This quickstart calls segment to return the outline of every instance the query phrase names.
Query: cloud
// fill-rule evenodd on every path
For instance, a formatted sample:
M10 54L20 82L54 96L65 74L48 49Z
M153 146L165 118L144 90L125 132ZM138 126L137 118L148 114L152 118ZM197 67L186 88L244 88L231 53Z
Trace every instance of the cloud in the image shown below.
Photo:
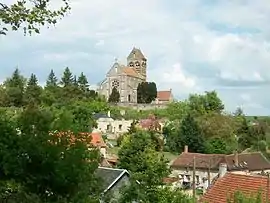
M245 111L249 114L270 114L268 103L270 99L265 93L269 88L270 74L270 29L268 25L270 18L270 3L266 0L255 1L251 0L219 1L206 1L194 0L184 1L142 0L132 1L116 0L112 1L102 0L94 0L90 2L85 0L72 0L71 4L72 8L71 13L51 29L42 28L42 34L29 37L24 37L22 33L11 33L6 37L0 36L1 72L1 77L7 77L18 64L23 74L29 75L34 71L42 82L44 82L51 68L55 69L59 77L65 67L69 66L74 73L78 74L82 71L86 73L91 83L95 84L102 80L116 57L125 64L126 58L133 46L140 47L148 59L148 79L157 83L159 89L167 89L172 88L175 96L180 99L184 98L190 93L217 90L229 111L233 111L239 105L245 106ZM250 95L251 100L248 101L242 98L243 94Z

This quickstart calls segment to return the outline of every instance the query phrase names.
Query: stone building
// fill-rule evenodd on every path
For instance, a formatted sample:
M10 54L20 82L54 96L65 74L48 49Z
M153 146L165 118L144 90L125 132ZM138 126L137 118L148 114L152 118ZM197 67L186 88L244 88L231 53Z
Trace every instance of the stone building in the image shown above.
M146 58L140 49L134 47L130 53L127 58L127 65L120 64L117 60L115 62L107 73L104 80L98 84L98 88L97 90L100 95L104 95L107 100L111 93L113 88L116 87L120 94L120 104L137 104L137 88L139 83L147 81L147 60ZM157 104L167 104L173 100L172 91L171 90L167 91L157 91L157 99L152 103Z
M137 87L139 83L146 81L147 60L141 51L141 50L134 47L130 53L127 58L127 65L123 65L116 61L106 75L106 77L99 85L98 90L99 94L104 95L108 99L111 93L113 88L116 87L120 94L120 102L129 103L137 103Z

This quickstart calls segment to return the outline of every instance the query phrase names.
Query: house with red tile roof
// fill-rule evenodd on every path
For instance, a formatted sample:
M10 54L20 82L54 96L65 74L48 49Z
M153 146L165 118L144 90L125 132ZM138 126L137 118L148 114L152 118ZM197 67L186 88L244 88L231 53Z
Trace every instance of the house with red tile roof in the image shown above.
M165 104L169 103L173 101L173 98L172 89L165 91L158 91L157 93L157 97L155 101L155 103L160 104Z
M69 131L65 131L67 132L62 132L50 133L53 135L57 135L57 137L64 137L70 141L69 144L71 145L75 143L73 142L80 141L85 142L89 147L93 147L93 146L98 148L103 156L106 157L107 151L106 152L107 147L106 143L104 141L101 133L96 131L91 132L93 133L85 132L78 133L76 136L73 132ZM55 140L54 141L55 143Z
M260 175L240 174L235 173L231 172L228 172L223 176L219 178L216 180L214 185L202 196L199 201L201 203L227 203L227 199L233 199L234 195L236 192L240 192L247 197L249 197L256 198L258 194L260 195L264 203L265 201L266 203L266 197L270 200L269 178L265 176Z
M138 122L138 127L139 127L145 130L150 130L161 131L162 129L162 127L159 121L156 117L155 115L148 115L150 116L146 119L143 119Z
M237 153L229 155L221 154L210 154L192 153L188 152L188 148L189 147L185 146L185 150L174 160L170 166L172 170L171 177L179 177L181 181L183 186L190 185L192 184L193 166L194 161L195 163L196 173L196 185L205 189L208 187L217 176L219 171L219 165L222 163L226 163L228 171L236 171L240 172L245 171L254 174L260 174L263 172L270 172L270 163L263 154L259 152L247 153Z

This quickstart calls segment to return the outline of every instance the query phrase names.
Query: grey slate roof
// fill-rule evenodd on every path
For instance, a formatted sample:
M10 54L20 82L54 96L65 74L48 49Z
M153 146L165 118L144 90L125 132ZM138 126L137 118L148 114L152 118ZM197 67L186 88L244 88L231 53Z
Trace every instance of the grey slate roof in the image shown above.
M97 171L96 169L96 175L103 180L102 181L101 189L105 192L111 188L122 176L126 174L129 175L127 171L128 170L123 169L119 169L103 167L98 167Z
M109 117L108 116L108 115L104 113L95 113L93 116L93 118L97 120L97 119L104 118L111 118Z

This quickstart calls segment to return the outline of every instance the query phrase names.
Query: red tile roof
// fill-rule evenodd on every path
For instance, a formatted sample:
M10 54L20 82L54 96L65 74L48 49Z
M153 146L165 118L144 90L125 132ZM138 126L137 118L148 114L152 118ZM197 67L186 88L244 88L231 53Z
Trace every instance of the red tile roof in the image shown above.
M157 94L157 99L160 101L170 101L171 95L172 95L171 90L167 91L158 91Z
M63 137L69 140L71 142L68 144L74 144L75 141L80 141L84 142L89 145L91 145L97 147L106 147L106 145L103 139L101 134L99 133L94 132L92 133L85 132L79 133L75 135L74 133L70 131L65 131L67 132L59 132L51 133L51 135L55 135L58 137ZM61 140L55 140L55 138L52 142L58 142Z
M263 176L242 175L242 174L227 173L225 176L217 180L213 186L204 194L200 200L200 202L205 203L203 202L212 203L227 203L227 198L229 197L233 197L234 193L238 191L243 193L244 195L251 196L256 196L260 191L265 203L266 192L267 190L267 177ZM270 194L270 191L268 187L269 194ZM270 198L270 195L268 195L268 198Z
M106 145L103 139L101 134L98 132L93 132L89 135L92 136L91 142L94 146L99 147L106 147Z
M210 168L214 170L218 169L220 163L226 163L229 171L243 169L247 169L250 171L259 171L267 169L270 169L270 163L260 152L246 153L242 153L238 154L238 163L239 163L238 167L234 164L235 159L235 155L234 154L230 155L220 154L209 154L191 153L187 153L183 152L177 157L171 165L172 168L181 168L192 167L193 157L195 157L196 163L196 167L202 169L208 169L210 163Z
M150 116L147 119L143 119L139 121L139 126L144 129L151 130L161 130L161 126L159 122L154 115L148 115Z

